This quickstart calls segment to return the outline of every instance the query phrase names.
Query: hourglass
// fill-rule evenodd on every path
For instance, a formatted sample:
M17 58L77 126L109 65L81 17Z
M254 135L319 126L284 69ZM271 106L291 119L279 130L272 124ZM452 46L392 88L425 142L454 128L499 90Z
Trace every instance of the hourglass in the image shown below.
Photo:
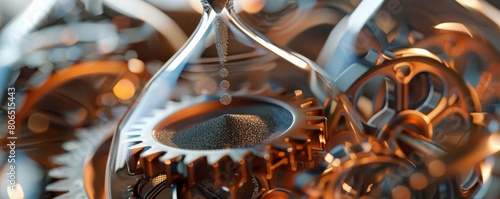
M106 186L108 197L130 197L151 198L159 196L173 198L195 198L199 196L222 198L250 198L261 194L270 195L283 193L277 189L285 189L284 193L293 194L292 176L298 171L312 167L330 145L330 133L329 128L332 124L327 122L333 113L341 110L350 114L351 106L316 64L298 54L279 47L254 31L241 21L234 6L238 2L217 0L213 1L202 1L204 10L199 26L180 51L169 60L150 82L115 133L108 165ZM354 118L352 129L361 129ZM347 114L349 118L355 115Z

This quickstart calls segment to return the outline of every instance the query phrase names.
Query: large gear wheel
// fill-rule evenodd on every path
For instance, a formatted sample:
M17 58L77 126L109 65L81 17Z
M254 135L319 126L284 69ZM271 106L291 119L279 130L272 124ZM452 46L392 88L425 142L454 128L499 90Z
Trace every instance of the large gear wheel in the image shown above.
M261 171L264 175L264 179L272 181L277 168L287 164L292 171L305 167L302 162L313 162L313 150L323 150L325 142L325 118L322 106L317 106L314 99L304 99L300 90L294 91L295 95L290 96L283 92L277 92L268 90L257 96L235 96L239 99L223 109L217 98L201 97L183 99L179 102L169 102L166 109L153 110L152 115L136 122L133 129L125 134L129 137L127 141L132 143L130 147L130 157L128 161L129 173L138 173L142 170L147 179L154 178L162 174L169 176L164 180L171 185L184 176L189 187L206 180L207 172L213 172L213 181L220 186L227 187L234 198L239 187ZM217 134L210 135L218 131L225 133L244 133L240 135L229 135L225 137ZM230 130L219 129L217 122L225 128ZM191 127L185 127L186 124L191 124Z
M110 122L98 124L89 128L84 128L76 131L76 135L77 139L65 142L63 147L68 153L57 155L51 158L53 163L60 165L60 166L50 170L48 173L49 177L60 179L50 184L46 187L47 192L62 193L54 198L56 199L85 198L100 198L104 197L103 187L102 185L99 191L95 191L94 187L88 187L98 183L95 181L104 180L96 175L94 169L88 169L94 154L98 150L99 146L109 139L117 123L116 121L110 121Z
M107 120L118 116L113 111L116 107L130 104L132 100L119 100L113 92L116 85L121 82L133 82L128 89L138 90L142 83L139 79L140 75L130 72L125 61L103 61L85 61L56 71L49 76L39 85L26 86L24 80L33 78L24 74L18 79L18 103L21 107L16 116L17 129L19 129L18 138L23 140L22 145L18 145L18 149L30 149L38 146L44 150L30 150L27 154L44 165L52 168L53 164L44 157L58 154L64 151L59 148L60 144L49 147L45 147L49 142L58 143L73 139L73 130L91 125L96 121ZM4 138L0 142L8 142Z
M347 95L353 102L365 126L365 133L387 142L387 147L391 148L394 153L414 164L415 158L422 156L417 154L424 154L428 156L439 156L459 149L479 132L470 129L474 121L474 116L483 115L479 99L473 88L464 81L457 72L450 68L440 59L428 51L416 48L399 50L394 53L387 52L376 56L368 54L367 58L376 57L376 66L368 67L358 64L352 65L338 80L343 83ZM471 168L469 173L465 172L457 176L455 180L461 183L461 189L457 190L462 197L470 197L477 189L480 183L479 168ZM356 72L363 71L356 81L351 81L352 75ZM351 142L352 138L348 137L337 142Z
M375 127L373 134L380 139L386 139L394 135L391 132L402 125L406 120L414 129L410 131L418 131L418 135L426 136L431 139L442 136L445 129L434 129L439 125L446 125L450 122L457 121L466 126L472 121L470 114L480 114L482 110L478 97L473 91L460 77L457 73L449 68L435 56L425 50L413 48L414 49L405 49L394 53L392 58L368 70L347 88L346 93L353 101L363 120L368 126ZM347 79L349 74L357 70L355 64L347 74L341 78ZM445 143L450 146L456 144ZM439 140L448 142L449 140Z
M498 74L500 74L500 59L495 55L496 50L492 43L484 43L488 40L480 35L471 33L468 34L463 32L448 30L441 30L440 32L419 41L415 43L415 47L427 49L442 58L458 73L463 76L464 80L471 84L474 88L480 99L483 106L484 111L498 115L499 113L495 112L495 108L497 103L500 98L499 91L500 87Z

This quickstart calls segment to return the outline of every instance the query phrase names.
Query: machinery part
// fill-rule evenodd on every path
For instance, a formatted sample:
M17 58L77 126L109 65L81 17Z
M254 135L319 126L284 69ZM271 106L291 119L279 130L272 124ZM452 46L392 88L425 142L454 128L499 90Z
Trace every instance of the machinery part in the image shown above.
M466 33L454 30L439 29L439 32L434 35L429 36L415 43L415 47L427 49L437 55L448 63L452 69L463 76L464 80L473 86L483 105L484 111L496 114L494 110L496 105L495 104L500 98L498 94L500 84L497 74L500 74L500 60L495 52L498 51L489 42L488 44L486 38L481 38L480 35L472 35L472 32Z
M137 74L130 72L127 63L123 61L85 61L66 68L57 70L54 74L48 71L49 76L37 84L29 85L29 81L34 78L30 70L24 70L18 81L18 98L23 100L17 101L21 108L17 113L16 118L19 131L17 136L24 141L16 147L20 150L25 150L27 155L34 160L48 168L53 168L55 164L64 166L51 170L47 176L51 178L66 178L47 186L47 193L56 195L60 192L68 192L57 197L61 198L87 197L100 198L103 197L90 195L96 192L88 193L89 188L84 189L84 163L106 135L102 135L102 122L110 122L112 126L110 120L119 118L124 114L126 107L130 104L130 100L135 94L135 90L140 89L142 83L139 78L145 73ZM123 96L124 89L127 93L126 98L118 98ZM54 161L46 156L56 156ZM107 126L108 136L112 127ZM76 135L78 141L72 141ZM101 189L105 188L102 182ZM62 146L59 142L65 142ZM83 128L94 128L89 130ZM105 164L100 166L104 168Z
M223 109L217 99L202 97L191 99L182 99L180 103L170 102L167 109L161 109L153 111L153 115L136 123L133 131L125 132L128 137L127 142L133 143L130 148L131 155L128 161L129 173L139 173L142 169L146 178L150 179L162 174L169 176L166 180L168 184L172 184L186 176L188 186L193 186L197 183L206 180L213 180L216 184L227 187L231 192L238 191L240 185L250 180L252 176L264 171L267 180L272 180L275 170L282 165L288 165L292 171L301 166L299 162L303 161L308 162L312 161L313 150L322 149L324 140L324 122L325 118L322 114L322 106L316 106L314 100L301 98L301 91L295 91L296 95L288 98L285 92L267 92L257 96L242 96L236 101ZM213 171L213 179L205 174ZM228 136L227 132L241 134ZM248 134L248 132L260 132L257 134Z
M351 1L316 1L298 0L296 1L279 1L265 2L262 8L259 12L254 12L253 10L247 11L243 9L244 12L240 12L239 16L254 29L262 33L271 40L282 46L289 45L299 45L304 43L297 40L297 36L308 31L312 31L316 28L325 27L328 31L339 22L341 17L349 13L355 8ZM293 49L307 57L306 51L302 49ZM311 37L308 37L309 42L315 39ZM300 44L293 44L293 42L300 42Z
M138 18L155 28L172 46L176 50L180 49L184 43L187 39L187 37L183 31L176 22L167 15L157 8L147 2L137 1L130 1L124 2L113 0L103 0L104 4L112 8L135 18ZM144 12L136 12L137 9L144 10Z
M495 191L479 189L479 191L463 192L453 180L446 180L454 175L474 166L479 161L500 151L498 146L499 136L498 132L492 133L482 126L487 122L480 115L475 115L472 132L477 132L471 136L470 141L461 148L444 154L432 156L422 156L418 163L398 156L388 148L388 142L382 142L372 136L364 136L364 140L355 144L347 142L334 148L324 157L324 161L314 169L296 176L296 185L304 190L309 197L316 198L381 198L427 198L438 197L443 198L496 197ZM488 180L485 186L489 186L492 181ZM348 136L354 136L351 134L344 134ZM367 174L366 170L372 171ZM335 137L343 139L345 137Z
M318 56L317 61L320 65L325 66L325 69L333 79L337 79L341 72L343 71L350 65L356 61L356 53L354 48L357 36L366 23L376 12L383 2L379 0L370 2L362 1L358 7L353 11L351 15L343 18L330 34L329 38L327 40L325 45ZM328 65L332 66L335 65L335 67L328 67ZM333 53L329 51L333 49Z
M497 27L488 25L488 20L478 20L480 15L469 17L477 14L463 12L463 8L455 7L446 11L453 10L457 12L452 14L440 12L444 4L439 3L431 9L423 8L408 9L410 11L396 16L401 19L410 21L401 21L400 27L392 43L377 24L366 24L374 33L383 33L377 37L383 48L379 51L408 46L425 49L436 55L434 59L441 60L453 70L459 73L465 81L475 87L475 90L470 87L471 96L462 100L474 99L476 103L480 102L484 111L496 114L498 100L496 95L498 87L496 75L498 70L498 40L491 35L498 31ZM493 189L487 190L489 182L483 184L476 193L469 191L468 196L463 195L460 197L472 197L485 198L480 194L493 194L489 197L496 197ZM352 67L343 72L352 74L341 80L356 79L351 75L357 70L358 74L365 73L370 67ZM450 123L433 126L433 130L437 129L440 132L451 131L446 127L465 126L460 123ZM482 174L487 177L491 175L490 169L480 169ZM492 165L494 157L490 157L487 164L478 162L478 165ZM458 185L453 184L444 189L457 189ZM434 151L428 151L438 156L443 150ZM451 138L438 136L437 140L446 140ZM406 1L402 8L407 9L410 1ZM444 121L452 121L459 118L444 118ZM380 64L379 59L375 62L368 60L373 65ZM424 27L434 27L434 31L430 31ZM415 34L417 30L426 34L417 33L417 38ZM385 56L394 56L384 52ZM345 88L351 85L348 81ZM465 141L460 138L459 144ZM407 140L415 142L414 138ZM381 58L380 54L374 57ZM448 24L447 20L454 22ZM415 83L412 88L416 88ZM496 179L492 177L487 179Z
M21 54L19 47L26 35L38 26L43 23L48 16L50 11L55 7L58 1L56 0L49 1L33 1L28 8L21 13L17 19L11 21L2 31L0 37L1 44L0 47L0 68L2 75L0 79L0 88L3 90L8 87L8 74L10 74L12 65L17 62ZM0 97L3 97L4 92L0 92ZM26 21L30 21L30 23L25 23Z
M68 152L51 158L52 162L60 166L50 170L48 174L51 177L55 179L61 179L49 184L46 188L46 190L54 193L62 192L62 194L55 197L59 199L68 198L102 198L104 195L104 179L95 174L98 172L94 170L91 165L95 154L99 148L105 141L109 139L117 123L116 121L111 121L104 123L104 122L91 127L77 130L76 135L77 139L65 142L62 147ZM97 191L93 186L94 184L101 185ZM100 161L104 164L99 165L101 168L105 166L105 162Z
M64 152L54 145L50 147L45 147L48 143L68 140L72 139L74 129L91 125L96 121L116 118L117 114L113 108L122 105L128 105L136 90L140 89L141 83L140 76L129 71L126 63L122 61L89 61L77 64L49 76L44 82L31 88L24 90L22 84L23 80L33 78L28 75L30 71L26 71L26 78L22 75L18 81L18 104L21 108L16 114L17 134L18 138L23 140L22 144L17 145L18 149L23 150L39 148L44 150L31 150L26 153L39 162L50 167L51 163L44 157ZM115 94L123 94L123 89L128 89L125 98L119 99ZM6 139L1 142L8 142Z
M430 57L418 56L418 49L403 50L411 53L395 53L395 58L385 61L369 70L350 86L346 93L353 101L364 121L370 126L377 128L376 132L372 132L378 139L387 139L393 136L397 136L400 132L407 131L433 139L442 135L443 129L435 129L440 125L448 125L445 121L460 121L460 126L467 128L471 121L470 114L481 113L481 107L477 97L459 76L440 61ZM439 141L437 142L452 147L458 143L446 144ZM413 127L404 126L405 122ZM369 103L361 102L368 99ZM446 117L458 116L452 119ZM342 78L353 78L345 76ZM461 133L458 137L463 137Z
M436 56L429 52L421 49L413 48L376 56L368 54L368 58L374 58L376 66L369 68L360 64L354 64L346 70L338 80L347 88L346 94L353 102L365 125L365 133L374 136L378 139L387 141L393 152L403 158L407 159L413 164L417 165L413 157L415 153L422 153L426 156L441 156L460 147L469 140L470 135L478 132L469 132L469 128L472 123L472 115L481 114L481 107L477 95L462 79L456 72L449 68ZM477 171L472 171L460 180L463 194L473 193L477 186L479 177ZM352 83L353 73L360 70L365 72Z
M38 68L35 81L40 81L57 69L73 65L77 61L103 59L120 59L122 55L115 55L126 48L144 45L143 41L147 39L157 39L154 34L155 30L146 24L123 16L114 16L110 22L104 21L95 22L103 17L89 17L88 13L84 12L82 6L78 0L63 1L53 0L45 2L33 1L23 13L13 20L2 30L0 38L0 54L2 58L0 62L3 78L0 79L0 87L5 88L9 85L13 85L21 70L28 70L22 67L26 66L31 69ZM185 36L183 32L178 28L176 23L171 23L166 25L174 28L180 37ZM169 49L173 44L175 49L181 46L177 43L182 41L178 38L175 42L166 44ZM156 23L153 27L161 33L165 33L165 28L161 27ZM159 16L172 20L160 12ZM147 22L155 21L145 16ZM162 35L171 40L170 34ZM88 4L95 3L95 1L84 1ZM148 6L149 10L158 11L154 8ZM166 50L163 46L160 46L161 51ZM155 52L158 52L158 46L155 46ZM172 55L175 52L167 52ZM105 13L114 15L116 13ZM5 93L1 92L0 97Z
M235 198L240 187L252 177L259 179L263 176L271 188L275 186L274 174L280 166L287 165L292 171L313 166L313 149L323 151L327 138L324 120L330 116L323 113L324 106L335 109L338 103L329 107L338 92L330 83L319 66L299 55L280 48L248 28L242 23L233 9L231 2L219 13L229 20L234 39L227 45L230 50L232 42L246 45L234 53L268 50L269 54L278 56L277 64L264 67L256 64L257 68L241 65L231 72L230 79L237 73L242 78L234 80L241 83L248 79L251 88L258 90L263 87L285 87L295 90L295 96L285 97L278 93L254 94L231 92L233 102L221 104L215 97L221 97L221 92L200 92L196 98L188 97L187 92L181 92L191 70L199 55L210 56L214 49L204 48L217 15L208 2L204 1L204 11L199 27L181 51L175 55L153 79L133 108L126 117L115 135L108 172L109 175L116 176L127 173L145 176L145 180L150 180L163 174L167 176L166 184L171 185L181 181L188 191L208 180L219 188L228 190L230 197ZM229 132L245 134L242 129L255 128L261 135L249 139L233 140L228 136L224 136L224 143L219 138L212 143L190 144L185 141L200 141L198 136L208 128L210 132L205 136L225 135ZM111 197L125 190L116 190L108 180L107 188ZM251 109L240 109L244 106L254 107L254 103L263 107L264 112L258 113ZM211 72L212 67L200 67L198 71ZM302 94L317 98L300 100ZM271 129L269 123L284 119ZM192 120L186 120L187 116L192 116L193 120L201 122L192 125ZM212 170L214 177L203 175ZM181 101L182 105L172 104L171 101ZM294 73L284 75L281 71ZM316 99L322 106L316 106ZM256 54L258 58L267 57ZM185 136L191 139L179 139ZM324 96L317 97L318 92ZM221 130L225 126L230 128Z
M313 170L301 174L296 177L296 185L302 189L310 198L323 198L327 199L340 198L358 198L387 197L398 198L399 189L403 189L407 191L408 196L402 198L419 198L420 193L410 191L409 185L404 181L404 176L410 173L414 170L414 166L405 160L398 157L391 153L383 143L369 136L365 137L357 144L352 144L340 145L334 148L324 157L324 161Z

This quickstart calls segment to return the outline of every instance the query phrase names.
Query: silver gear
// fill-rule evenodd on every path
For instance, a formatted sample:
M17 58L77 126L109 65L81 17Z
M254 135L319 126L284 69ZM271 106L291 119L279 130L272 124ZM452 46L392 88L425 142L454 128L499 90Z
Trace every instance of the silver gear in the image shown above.
M410 148L427 154L441 156L448 153L440 147L453 149L462 144L461 135L457 142L452 141L454 131L447 131L436 127L449 124L446 119L456 112L468 128L472 125L474 117L482 114L478 96L470 86L466 84L456 72L448 67L446 63L428 51L421 49L414 48L402 50L393 54L389 52L379 54L372 52L367 55L367 61L377 65L370 68L358 63L348 68L340 79L347 95L351 97L360 112L364 117L366 129L379 139L386 140L393 144L388 144L398 156L408 159L411 154L408 150ZM408 85L413 81L422 82L422 76L420 81L418 75L427 73L434 75L439 78L432 83L420 84L420 88L430 85L432 93L419 93L410 94ZM478 183L476 173L472 172L466 176L472 180L461 180L463 188L461 194L466 197L476 190ZM386 86L384 92L378 92L366 88L374 85L373 79L383 77L386 84L391 80L392 86ZM370 106L360 103L366 95L370 102ZM397 133L406 125L411 125L412 130L408 129ZM457 129L458 133L467 133L466 129ZM439 88L439 80L444 85L441 91ZM424 98L419 103L418 98L423 94ZM353 75L357 72L358 76L352 81ZM475 134L480 133L472 130L469 134ZM406 144L404 148L399 147L400 143ZM462 121L453 117L451 121ZM407 135L401 132L413 132ZM360 110L367 107L371 110ZM394 139L399 136L397 143ZM441 139L449 135L448 139ZM414 84L413 91L417 88ZM359 71L364 72L360 75ZM420 117L424 118L421 122Z
M199 175L207 175L201 170L197 171L196 167L206 161L207 166L211 166L212 170L215 174L215 184L231 187L236 186L228 189L238 190L238 185L250 180L251 172L257 172L248 168L255 165L249 164L250 157L257 157L263 164L266 179L271 180L277 167L288 165L291 170L296 170L300 161L312 161L312 150L324 149L325 137L325 116L321 115L324 107L316 105L314 99L302 99L302 91L296 91L294 96L288 97L285 92L278 92L267 90L258 96L236 96L233 104L237 104L241 100L242 105L263 104L268 104L286 109L293 117L293 121L285 131L280 133L252 146L203 150L196 150L177 148L160 143L156 135L159 131L159 125L170 119L176 120L169 123L171 124L187 118L175 119L172 115L178 116L190 112L203 112L203 108L213 110L220 104L216 98L202 97L186 98L178 102L170 101L165 108L152 111L150 116L143 118L134 125L126 134L128 138L126 141L132 143L130 147L131 159L127 160L130 173L138 173L141 168L147 178L153 178L162 173L170 177L166 179L168 185L175 183L176 176L187 177L188 186L194 186ZM219 175L224 169L224 164L235 164L242 170L233 178L234 182L225 182Z
M58 155L51 158L52 162L61 166L51 169L48 173L49 177L60 179L47 185L46 190L52 192L58 193L63 192L63 194L57 196L56 199L85 198L92 198L95 196L90 196L85 186L87 186L84 181L86 173L85 168L89 161L89 160L103 142L109 138L112 134L117 125L117 121L112 121L103 124L81 129L74 133L78 139L65 142L62 147L68 152L66 153Z

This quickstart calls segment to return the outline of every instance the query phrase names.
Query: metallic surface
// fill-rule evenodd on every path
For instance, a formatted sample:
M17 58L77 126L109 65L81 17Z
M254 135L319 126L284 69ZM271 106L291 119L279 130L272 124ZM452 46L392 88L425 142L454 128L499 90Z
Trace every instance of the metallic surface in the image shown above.
M140 199L171 198L223 198L264 199L311 198L500 198L500 9L495 1L449 0L204 0L176 1L94 0L57 0L45 2L33 0L13 2L0 1L0 117L1 169L0 198L117 198ZM16 133L15 146L8 134L13 127ZM15 15L16 7L26 9Z

